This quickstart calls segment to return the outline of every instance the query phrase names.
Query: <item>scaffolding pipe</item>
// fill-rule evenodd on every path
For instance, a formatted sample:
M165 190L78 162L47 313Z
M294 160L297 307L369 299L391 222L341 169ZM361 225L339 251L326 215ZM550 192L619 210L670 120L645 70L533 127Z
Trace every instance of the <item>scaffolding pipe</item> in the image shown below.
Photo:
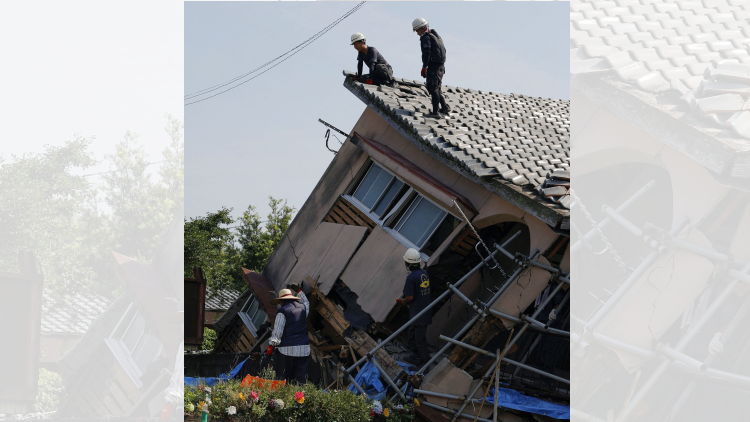
M570 332L558 329L550 328L543 323L526 315L522 315L521 319L515 322L519 322L522 320L531 323L530 330L535 331L542 333L548 333L559 337L563 337L570 338ZM511 318L506 318L510 315L495 311L491 313L494 315L511 320Z
M346 373L349 373L366 360L367 356L371 356L378 350L390 342L403 331L409 327L413 322L429 311L446 297L453 292L451 290L447 290L416 315L408 321L401 327L394 332L387 338L367 353L355 363L345 370ZM478 270L483 266L487 264L489 260L493 258L497 251L495 251L485 258L476 266L470 271L462 277L459 281L455 283L455 286L459 286ZM506 244L513 240L517 236L522 232L519 231L508 239L505 243Z
M571 254L577 252L582 246L586 240L595 236L597 232L597 229L601 229L608 225L611 220L611 218L607 216L601 222L597 224L597 228L593 228L588 231L581 239L571 246ZM637 199L655 185L655 180L653 179L631 196L631 197L618 207L616 209L617 213L622 213Z
M541 263L537 261L533 261L530 259L528 259L528 263L532 265L546 270L554 274L562 274L563 272L559 269Z
M696 324L692 325L688 331L681 339L675 347L675 350L682 351L718 309L723 303L739 282L736 278L729 283L716 299L709 307L697 322ZM656 369L623 411L621 420L625 421L627 417L635 407L648 393L672 362L669 358L666 358ZM750 263L743 270L745 273L750 267Z
M364 397L368 397L369 399L369 396L364 390L356 381L354 377L348 372L344 372L349 378L351 383L353 383L357 389Z
M437 405L425 401L421 404L441 411L445 413L453 413L453 410ZM477 421L488 422L492 422L491 420L479 417L476 417L476 415L472 415L461 413L460 415L461 417L473 420L475 417Z
M727 342L733 336L735 331L750 309L750 297L749 295L722 334L721 339L723 343ZM675 420L676 415L678 414L684 405L691 397L696 386L696 381L692 379L686 388L675 403L668 417L668 421ZM718 358L718 355L710 354L703 363L709 366Z
M707 371L708 365L693 358L665 345L661 344L657 346L657 351L670 359L680 362L695 369L702 371Z
M548 377L564 383L570 384L570 381L564 378L557 376L510 359L504 356L501 360L508 363ZM471 345L440 335L440 340L449 341L457 345L492 358L497 358L496 354ZM510 342L507 347L508 349L510 346Z
M503 294L507 289L515 280L523 270L523 267L518 267L499 290L492 296L485 307L491 314L493 312L489 309ZM423 374L432 363L445 353L452 344L448 342L433 356L429 359L417 373L419 375ZM477 314L452 338L458 339L465 334L482 315ZM517 232L513 237L504 243L506 246L519 232ZM534 256L539 251L535 249L530 256Z
M601 308L599 308L592 318L584 326L584 331L592 331L619 301L645 271L653 265L659 255L658 251L652 250L642 262L638 266L634 271L620 286ZM683 217L673 228L668 234L674 235L680 232L689 222L688 217Z
M560 304L557 305L556 310L562 310L564 306L568 300L570 296L570 291L568 291L565 296L560 303ZM545 329L549 329L549 327L554 321L550 319L548 319L547 323L543 325Z
M633 234L639 238L643 236L643 231L615 210L608 206L604 204L603 209L606 214Z
M405 396L401 392L399 388L393 381L390 377L383 369L378 363L375 356L370 356L369 360L386 380L391 387L401 396L401 398L405 400Z
M584 412L578 410L571 407L570 410L571 416L571 420L580 420L588 422L609 422L602 419Z
M473 389L467 396L470 397L474 397L479 388L482 386L485 381L487 381L499 363L499 360L496 360L490 367L481 379ZM453 418L452 418L451 422L454 422L462 413L466 406L469 403L465 401L461 406L455 413ZM505 349L507 350L508 345Z

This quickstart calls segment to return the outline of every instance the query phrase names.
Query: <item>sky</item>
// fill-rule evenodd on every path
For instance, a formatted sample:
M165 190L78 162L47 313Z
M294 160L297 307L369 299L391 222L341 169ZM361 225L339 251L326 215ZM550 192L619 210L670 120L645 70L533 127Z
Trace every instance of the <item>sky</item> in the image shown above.
M368 44L377 48L393 68L395 77L420 80L421 56L418 37L411 29L412 19L424 17L444 40L448 57L443 84L503 93L569 99L569 7L567 2L370 2L296 55L257 78L219 96L185 107L185 213L188 218L231 207L236 218L252 204L264 218L269 211L268 196L284 199L299 210L334 157L325 147L325 127L318 122L319 118L348 133L367 107L344 87L342 70L356 71L356 52L350 44L351 33L363 32ZM300 44L354 7L355 2L187 2L184 11L184 89L186 96L244 74ZM339 143L331 136L331 146L336 149Z
M170 144L164 129L166 112L183 121L182 93L183 88L183 3L179 1L135 1L130 2L77 1L73 2L0 2L0 48L3 52L0 91L3 114L0 130L0 155L8 162L14 156L43 151L44 145L61 145L77 136L95 139L90 149L99 160L113 151L115 144L123 139L126 131L136 132L151 161L160 161L162 150ZM83 172L89 174L103 169L92 168Z

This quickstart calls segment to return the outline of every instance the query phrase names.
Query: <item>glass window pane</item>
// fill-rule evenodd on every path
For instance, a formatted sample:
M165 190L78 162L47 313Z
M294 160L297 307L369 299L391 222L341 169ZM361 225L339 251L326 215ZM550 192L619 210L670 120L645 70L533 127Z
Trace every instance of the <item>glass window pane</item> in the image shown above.
M417 195L413 199L409 199L412 201L409 206L404 210L399 217L399 221L397 223L394 228L399 231L408 219L411 214L421 201L422 200L421 196Z
M361 202L363 202L364 197L366 196L370 189L373 185L375 181L383 172L382 168L373 163L370 169L358 187L353 196Z
M256 329L262 324L265 322L267 315L263 310L259 310L255 316L252 320L252 322Z
M141 341L133 355L133 358L141 372L141 373L145 374L148 368L148 364L152 363L156 358L161 345L161 342L154 336L149 333L147 333Z
M422 252L428 255L432 255L437 249L460 224L460 220L449 214L446 217L435 232L425 244L422 248Z
M251 319L254 314L255 314L259 307L259 302L253 298L250 306L246 312Z
M383 198L373 211L377 215L382 218L389 205L404 184L401 180L395 180L388 189L384 195Z
M370 209L374 206L377 201L386 189L393 178L394 177L385 171L381 170L379 174L375 180L367 193L361 201L364 205Z
M145 322L142 316L137 315L132 323L123 336L122 340L129 352L133 352L138 341L145 329Z
M429 201L422 199L411 214L405 216L406 221L401 226L398 230L403 236L419 247L423 245L428 237L437 226L446 212L440 209Z

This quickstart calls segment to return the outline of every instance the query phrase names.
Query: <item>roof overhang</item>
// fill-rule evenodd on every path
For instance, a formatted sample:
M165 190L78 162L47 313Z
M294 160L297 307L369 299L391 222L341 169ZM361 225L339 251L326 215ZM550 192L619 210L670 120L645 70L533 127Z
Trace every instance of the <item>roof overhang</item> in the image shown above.
M542 221L554 229L565 232L570 228L570 210L560 209L549 203L543 202L537 199L537 192L530 187L522 187L497 178L485 178L477 176L464 165L453 160L442 151L424 141L413 128L401 122L396 114L380 103L371 99L364 89L354 83L352 78L347 77L344 82L344 86L419 149L463 176L502 198L510 203Z
M571 74L571 88L597 105L602 107L629 124L668 146L682 153L705 167L721 183L727 185L746 185L747 179L743 177L734 177L739 173L744 173L750 158L750 149L746 140L740 140L733 136L726 136L727 131L708 127L688 110L682 110L670 104L660 104L657 96L643 91L636 87L609 77L602 77L601 74L579 75Z

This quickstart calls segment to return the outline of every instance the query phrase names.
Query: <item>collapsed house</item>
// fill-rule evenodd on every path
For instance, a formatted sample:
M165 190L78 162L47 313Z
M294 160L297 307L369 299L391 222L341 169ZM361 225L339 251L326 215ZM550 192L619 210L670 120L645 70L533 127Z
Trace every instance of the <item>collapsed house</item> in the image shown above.
M107 307L101 315L93 321L79 341L56 362L56 371L61 374L67 394L61 402L55 416L59 418L102 417L106 416L127 417L155 416L160 414L170 388L182 387L182 369L183 316L182 307L183 285L179 275L182 271L183 218L180 214L173 219L150 264L143 263L113 251L118 276L124 287L124 293Z
M494 360L485 356L510 340L512 327L525 326L500 365L500 379L513 388L565 401L569 392L567 338L555 344L547 362L533 362L530 358L542 332L558 331L536 321L520 320L538 310L534 305L567 290L569 257L569 101L510 95L445 86L443 90L452 111L447 119L425 118L431 102L423 83L397 78L395 88L361 84L344 71L344 86L367 106L268 261L261 275L244 269L249 287L216 323L219 339L215 352L251 351L261 342L259 329L267 314L272 324L275 308L269 300L287 284L308 280L311 311L308 321L313 363L320 365L326 386L354 370L345 370L347 363L374 360L386 381L394 380L404 371L396 362L405 358L403 347L390 342L409 320L408 309L395 301L401 296L407 273L402 259L408 247L419 250L431 281L434 317L426 335L434 357L419 373L425 377L411 384L438 394L467 396ZM456 407L454 401L428 394L426 403L442 409ZM542 366L557 379L548 379L535 368ZM560 328L569 324L560 310ZM403 374L395 391L402 395Z
M574 192L573 247L577 289L572 334L572 377L578 388L571 402L573 418L599 421L614 413L618 420L744 420L750 373L747 330L737 328L747 323L747 264L750 260L750 183L750 114L745 105L750 88L750 40L748 3L729 0L693 2L571 2L571 96L575 125L572 139L577 172ZM717 353L712 338L725 346Z

